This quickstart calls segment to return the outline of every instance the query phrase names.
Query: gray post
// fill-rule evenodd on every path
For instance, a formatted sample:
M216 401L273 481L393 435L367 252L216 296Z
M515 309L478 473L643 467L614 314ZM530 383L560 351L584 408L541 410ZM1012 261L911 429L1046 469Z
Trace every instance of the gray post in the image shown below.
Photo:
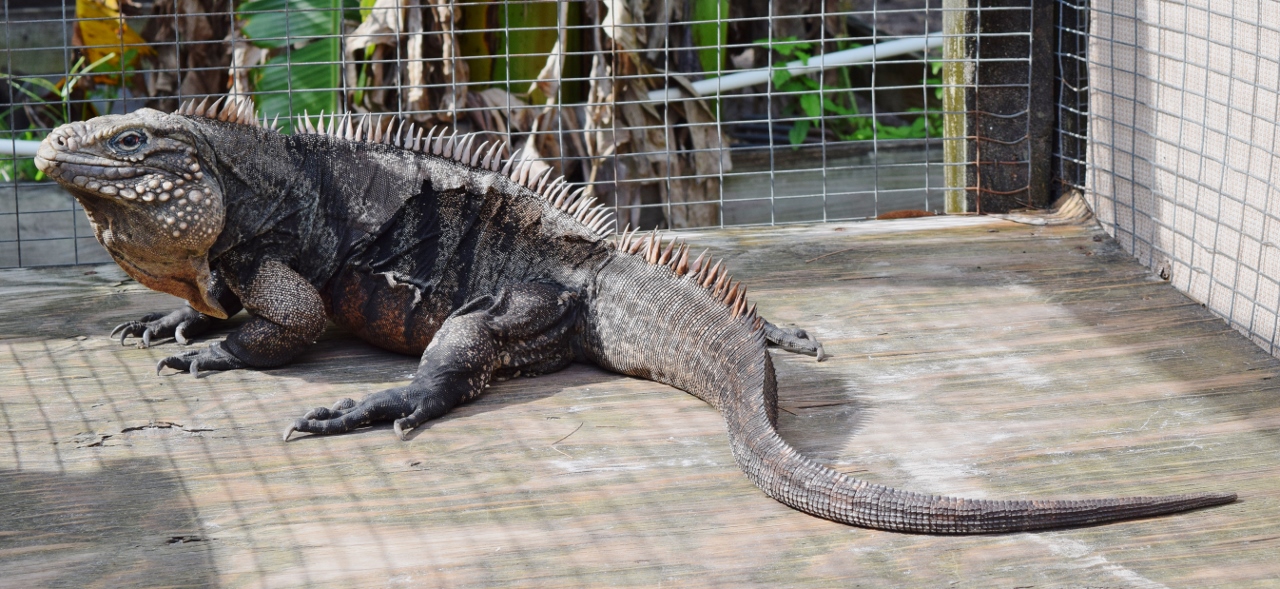
M956 212L998 213L1020 208L1043 208L1049 206L1053 150L1054 92L1053 42L1056 0L959 0L970 10L959 14L966 34L965 57L973 60L965 73L964 100L965 144L964 209Z

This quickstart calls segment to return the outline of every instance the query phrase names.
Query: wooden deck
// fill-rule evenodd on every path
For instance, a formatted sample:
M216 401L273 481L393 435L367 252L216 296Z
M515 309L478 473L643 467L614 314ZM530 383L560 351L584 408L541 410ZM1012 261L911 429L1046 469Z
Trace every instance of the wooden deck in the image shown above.
M121 346L105 338L112 325L176 303L127 280L114 266L4 270L0 281L0 587L508 587L1110 587L1275 586L1280 566L1280 364L1197 305L1147 273L1093 226L1027 226L990 218L951 218L690 233L688 239L726 255L764 313L778 322L803 325L825 339L830 361L778 353L783 436L804 452L844 472L913 490L981 497L1105 496L1233 489L1242 497L1236 504L1186 514L1066 531L974 537L937 537L879 532L838 525L795 512L765 497L737 470L718 413L681 391L579 365L552 376L501 383L480 399L400 443L385 425L342 436L279 438L282 428L308 408L402 382L417 360L380 351L332 330L301 360L285 369L205 375L153 374L156 361L180 348L170 341L147 350Z

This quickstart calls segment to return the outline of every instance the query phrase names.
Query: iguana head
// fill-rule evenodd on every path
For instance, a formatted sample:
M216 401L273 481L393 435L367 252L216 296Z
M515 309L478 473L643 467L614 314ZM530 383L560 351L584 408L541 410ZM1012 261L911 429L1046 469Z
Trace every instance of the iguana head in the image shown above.
M36 167L61 184L83 205L97 238L126 272L148 287L184 298L197 310L216 317L227 316L212 294L208 254L223 228L225 210L222 191L211 170L213 164L202 152L203 134L192 118L145 109L126 115L110 115L64 125L52 131L42 143L35 158Z

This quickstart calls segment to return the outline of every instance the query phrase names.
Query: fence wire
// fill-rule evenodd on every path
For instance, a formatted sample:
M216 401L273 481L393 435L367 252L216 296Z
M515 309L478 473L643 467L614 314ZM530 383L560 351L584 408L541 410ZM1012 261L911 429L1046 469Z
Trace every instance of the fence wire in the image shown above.
M1062 9L1088 15L1059 31L1065 39L1087 40L1086 57L1060 54L1061 63L1087 63L1087 103L1065 82L1060 110L1060 162L1066 182L1083 191L1104 227L1141 261L1275 355L1280 322L1280 170L1277 147L1280 94L1280 5L1272 2L1140 2L1133 0L1094 0L1088 4L1062 2ZM1087 134L1087 154L1078 149ZM1078 125L1087 112L1088 130ZM1069 171L1084 166L1083 178ZM1085 88L1077 76L1074 89Z
M0 267L109 261L74 199L41 178L30 160L31 143L64 122L147 107L171 111L183 100L234 94L253 97L260 115L279 116L286 133L302 114L366 112L428 126L441 125L506 141L616 208L621 226L683 228L867 219L903 211L939 212L981 174L969 170L981 143L968 129L984 117L1028 117L1026 99L1011 110L985 112L975 96L974 59L1014 73L982 81L983 91L1030 90L1029 30L982 32L982 19L1030 18L1029 3L980 7L962 0L749 0L576 0L561 2L458 2L447 0L60 0L4 0L0 136ZM1029 166L1025 127L999 141L1019 147L999 165ZM840 62L860 50L877 52L869 61ZM756 71L755 82L739 79Z

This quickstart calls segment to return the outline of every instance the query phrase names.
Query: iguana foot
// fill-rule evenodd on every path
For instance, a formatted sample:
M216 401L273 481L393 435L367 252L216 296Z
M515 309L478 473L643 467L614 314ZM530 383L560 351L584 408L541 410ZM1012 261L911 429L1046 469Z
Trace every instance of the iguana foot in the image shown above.
M384 390L368 395L358 403L351 399L343 399L329 408L319 407L312 409L285 430L282 440L287 441L293 432L320 434L344 433L374 422L394 420L394 430L401 440L406 439L407 432L430 420L445 414L457 401L435 395L411 385Z
M136 321L129 321L116 326L108 336L114 338L118 333L122 346L128 337L141 337L140 348L149 348L152 339L172 337L179 343L185 345L189 342L188 338L202 334L214 323L214 319L188 306L166 314L162 313L151 313Z
M476 397L486 388L493 377L546 373L561 369L572 361L574 354L571 344L578 306L578 297L552 284L523 283L504 288L496 294L477 297L460 308L445 320L424 352L416 376L409 385L373 393L357 403L346 399L329 408L314 408L286 429L283 437L286 442L293 432L328 434L345 432L375 421L394 421L394 430L400 439L406 439L406 433Z
M189 350L176 355L170 356L158 362L156 370L158 376L164 367L168 367L183 371L189 371L193 377L198 377L200 369L209 370L229 370L249 367L248 364L232 355L224 349L220 343L216 343L208 347L200 350Z
M781 328L767 321L764 324L765 336L767 341L788 351L817 357L817 361L821 362L827 357L821 343L803 329L797 328Z

